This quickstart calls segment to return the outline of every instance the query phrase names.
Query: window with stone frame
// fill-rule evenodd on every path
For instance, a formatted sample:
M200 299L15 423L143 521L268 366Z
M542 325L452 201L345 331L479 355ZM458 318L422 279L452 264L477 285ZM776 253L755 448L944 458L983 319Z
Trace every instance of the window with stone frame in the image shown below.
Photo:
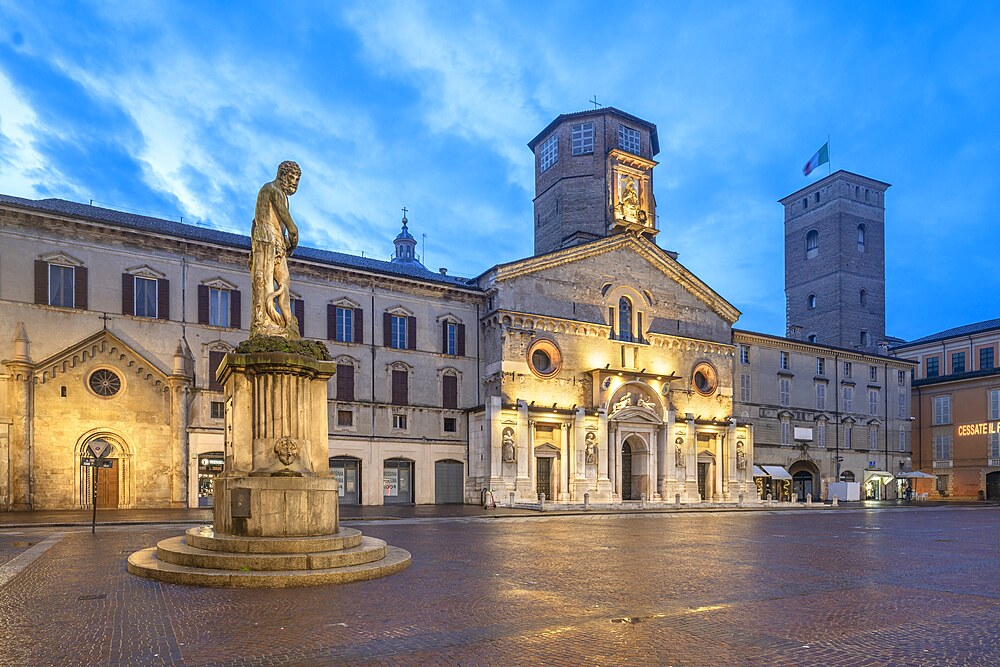
M951 460L953 455L952 442L952 437L950 433L944 434L935 434L933 437L933 459L945 461Z
M442 346L441 353L450 356L465 356L465 325L461 323L448 320L442 321Z
M395 349L416 350L416 318L407 314L387 311L383 315L383 346Z
M868 389L869 407L869 416L878 416L879 391L875 389Z
M395 368L391 370L391 404L396 405L409 405L408 394L408 389L409 371L404 369Z
M844 412L849 413L853 411L853 387L849 386L844 386L842 389L842 408Z
M445 432L452 433L457 432L457 419L453 417L443 417L443 431Z
M336 384L336 400L341 401L355 401L355 367L353 363L337 362L335 378Z
M458 409L458 377L452 373L448 373L442 376L442 407L446 409Z
M816 357L816 374L821 376L825 375L825 358L821 357Z
M224 402L220 401L210 401L210 417L213 419L223 419L225 415L224 414Z
M857 243L858 251L862 253L866 251L866 226L863 224L859 224L857 230Z
M741 344L739 349L740 351L740 362L743 364L750 364L750 349L748 345Z
M908 419L908 408L909 394L905 391L899 391L897 398L898 418L903 419Z
M944 396L937 396L933 398L933 423L936 425L951 424L951 398L948 394Z
M906 452L906 432L903 428L898 431L898 452Z
M744 403L749 403L752 397L751 390L751 374L743 373L740 377L740 401Z
M926 359L926 377L937 377L939 374L939 359L937 356L933 356Z
M781 370L790 370L790 360L789 353L785 351L779 351L779 366Z
M627 297L623 296L619 299L618 312L618 340L628 342L632 341L632 301Z
M869 429L869 450L874 451L878 449L878 428L872 425Z
M816 446L824 449L826 440L826 422L823 420L818 420L815 425L816 439Z
M844 362L843 367L843 376L846 378L852 378L852 362Z
M790 402L790 379L786 378L780 378L778 383L779 387L779 406L789 406Z
M35 260L34 293L36 304L40 304L67 308L88 309L88 269L84 266L72 264L75 260L62 254L53 255L51 262L45 259Z
M816 400L816 409L821 410L826 410L826 390L827 386L825 382L817 382L815 386Z
M238 329L242 327L241 318L241 292L224 283L220 280L198 285L198 322L206 325Z
M877 382L878 380L877 366L873 365L869 367L869 380L872 382Z
M791 446L791 423L783 419L780 424L780 444L783 446Z

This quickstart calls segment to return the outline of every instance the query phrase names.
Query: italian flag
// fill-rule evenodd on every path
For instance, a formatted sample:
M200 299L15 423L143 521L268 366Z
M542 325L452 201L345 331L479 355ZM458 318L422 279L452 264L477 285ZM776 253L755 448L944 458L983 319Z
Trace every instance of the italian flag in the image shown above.
M828 141L813 155L803 168L803 172L804 176L809 176L812 171L821 165L829 162L829 152Z

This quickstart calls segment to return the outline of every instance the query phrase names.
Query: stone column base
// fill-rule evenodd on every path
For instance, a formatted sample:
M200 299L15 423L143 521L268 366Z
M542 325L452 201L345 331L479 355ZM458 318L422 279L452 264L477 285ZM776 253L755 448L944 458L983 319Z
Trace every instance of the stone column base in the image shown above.
M284 537L329 535L338 532L339 516L338 482L333 477L269 477L253 476L229 477L221 476L215 479L214 531L219 534L260 537ZM234 496L237 501L246 500L249 508L237 507L234 517Z

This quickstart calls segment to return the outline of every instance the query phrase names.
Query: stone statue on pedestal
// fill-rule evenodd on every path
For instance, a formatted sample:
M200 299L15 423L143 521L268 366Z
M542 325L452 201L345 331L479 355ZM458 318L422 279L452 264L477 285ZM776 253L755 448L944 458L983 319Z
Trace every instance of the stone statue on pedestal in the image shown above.
M278 166L276 179L261 186L256 200L255 213L251 229L251 242L250 267L252 282L251 337L261 335L299 339L298 322L291 308L289 277L287 258L294 250L298 242L298 230L289 212L288 197L296 192L301 175L299 165L292 161L284 161Z

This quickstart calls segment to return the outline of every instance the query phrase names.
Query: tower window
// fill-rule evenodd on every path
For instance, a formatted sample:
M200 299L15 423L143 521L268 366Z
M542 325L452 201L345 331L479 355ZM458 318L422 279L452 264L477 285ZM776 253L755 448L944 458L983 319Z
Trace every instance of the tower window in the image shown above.
M814 197L815 203L819 203L820 201L820 193L818 192L816 192Z
M858 252L865 252L866 240L866 227L864 224L860 224L857 229L857 236Z
M860 333L859 342L861 346L867 346L869 343L869 338L867 330L861 330Z
M865 289L861 289L859 295L859 301L862 306L866 305L867 299L867 293Z
M540 160L540 168L541 172L545 172L556 163L558 156L558 136L554 134L542 144L539 152Z
M808 208L808 197L804 197L802 201L803 205L804 208Z
M816 298L815 294L810 294L807 298L807 307L811 310L816 308Z
M817 230L810 230L806 236L806 259L817 257L818 253L818 239L819 235Z
M810 334L806 340L810 343L815 343L817 342L817 338L816 334Z
M637 129L630 128L624 125L619 125L619 148L626 151L637 155L640 154L640 133Z
M592 121L572 126L572 155L579 155L594 153L594 134Z

